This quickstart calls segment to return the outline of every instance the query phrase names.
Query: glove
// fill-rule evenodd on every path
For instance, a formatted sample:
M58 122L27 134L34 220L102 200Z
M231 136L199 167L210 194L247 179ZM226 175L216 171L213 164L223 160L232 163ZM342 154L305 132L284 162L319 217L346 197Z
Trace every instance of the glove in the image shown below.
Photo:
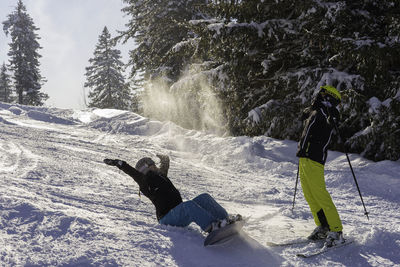
M336 108L333 108L329 109L329 115L327 119L328 125L329 123L332 127L336 127L339 121L340 115L337 109Z
M103 162L108 165L113 166L122 166L123 162L123 161L115 159L114 160L112 159L104 159Z
M166 160L169 159L168 155L158 154L155 155L158 157L162 162L162 160Z

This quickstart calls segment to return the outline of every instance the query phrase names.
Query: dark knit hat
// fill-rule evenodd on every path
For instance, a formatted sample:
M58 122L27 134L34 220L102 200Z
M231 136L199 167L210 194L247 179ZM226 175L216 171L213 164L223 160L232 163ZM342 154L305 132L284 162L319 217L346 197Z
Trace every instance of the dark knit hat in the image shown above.
M146 174L148 171L150 166L155 165L155 163L151 158L147 157L140 159L137 163L136 162L135 169L144 174Z

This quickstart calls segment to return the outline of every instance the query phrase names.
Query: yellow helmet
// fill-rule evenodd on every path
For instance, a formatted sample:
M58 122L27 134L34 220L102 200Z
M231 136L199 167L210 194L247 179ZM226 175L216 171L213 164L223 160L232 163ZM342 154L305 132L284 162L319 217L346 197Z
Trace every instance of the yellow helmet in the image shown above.
M320 87L321 89L320 93L321 92L329 94L331 96L339 103L341 102L341 95L339 91L334 87L330 85L325 85Z

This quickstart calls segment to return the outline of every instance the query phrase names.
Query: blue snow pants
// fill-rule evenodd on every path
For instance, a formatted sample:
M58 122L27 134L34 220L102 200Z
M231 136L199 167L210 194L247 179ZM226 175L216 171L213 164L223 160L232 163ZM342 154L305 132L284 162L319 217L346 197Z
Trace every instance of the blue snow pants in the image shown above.
M203 193L192 200L186 201L181 203L177 206L168 212L165 216L160 219L159 223L167 225L182 227L188 226L189 224L193 222L199 225L204 232L211 224L213 222L227 218L228 214L226 210L220 205L207 193Z

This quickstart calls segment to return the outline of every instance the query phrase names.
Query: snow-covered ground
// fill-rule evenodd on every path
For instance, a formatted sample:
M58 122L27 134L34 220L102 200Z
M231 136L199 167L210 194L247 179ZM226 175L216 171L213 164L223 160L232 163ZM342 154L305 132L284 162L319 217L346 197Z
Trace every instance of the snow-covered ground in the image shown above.
M371 220L366 219L345 155L337 152L330 152L326 169L327 186L342 218L345 236L355 238L355 243L310 259L299 258L294 255L309 248L301 245L289 247L267 247L267 241L279 242L303 237L313 230L314 224L299 185L295 210L291 210L297 168L296 143L292 141L280 141L265 137L220 137L205 133L181 128L171 123L152 121L132 113L113 110L65 110L50 108L37 108L0 103L0 266L260 266L392 266L400 264L400 162L383 161L375 163L354 154L350 156ZM248 219L243 234L220 246L203 247L204 234L194 223L186 229L159 225L156 220L153 205L143 196L139 198L137 186L132 179L114 167L107 166L102 161L105 157L122 159L132 164L145 155L154 157L157 152L167 154L171 157L170 177L185 200L207 191L231 213L240 213Z

